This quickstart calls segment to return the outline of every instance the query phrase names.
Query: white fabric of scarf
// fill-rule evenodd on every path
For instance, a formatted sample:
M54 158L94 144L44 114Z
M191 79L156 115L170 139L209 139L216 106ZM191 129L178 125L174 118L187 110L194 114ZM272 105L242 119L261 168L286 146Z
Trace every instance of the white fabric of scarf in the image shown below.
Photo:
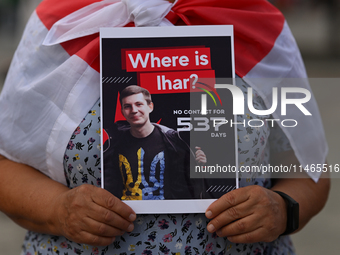
M48 33L44 41L43 45L54 45L77 38L97 33L101 27L122 27L133 21L136 27L151 26L173 26L173 24L164 18L168 13L170 11L173 4L167 1L161 0L124 0L120 1L112 0L105 0L100 2L96 2L70 14L54 24Z

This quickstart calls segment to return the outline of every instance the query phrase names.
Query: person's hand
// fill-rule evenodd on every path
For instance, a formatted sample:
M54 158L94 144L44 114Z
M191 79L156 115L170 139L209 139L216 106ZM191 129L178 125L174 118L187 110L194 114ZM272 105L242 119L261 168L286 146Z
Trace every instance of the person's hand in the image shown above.
M217 236L227 237L230 242L238 243L271 242L278 238L278 236L284 232L286 228L287 216L286 205L284 199L279 195L272 191L257 185L254 185L234 190L226 194L210 205L206 211L206 217L211 220L206 229L212 233L216 231Z
M200 147L196 146L195 148L196 150L195 154L195 158L198 163L205 164L207 161L207 159L205 154L201 149Z
M114 241L115 237L121 235L125 232L130 232L133 230L134 226L132 222L136 219L136 215L133 210L119 199L114 196L109 192L105 190L91 185L85 184L63 193L57 200L55 204L55 208L58 222L57 223L60 233L67 238L78 243L85 243L90 245L105 246L110 244Z

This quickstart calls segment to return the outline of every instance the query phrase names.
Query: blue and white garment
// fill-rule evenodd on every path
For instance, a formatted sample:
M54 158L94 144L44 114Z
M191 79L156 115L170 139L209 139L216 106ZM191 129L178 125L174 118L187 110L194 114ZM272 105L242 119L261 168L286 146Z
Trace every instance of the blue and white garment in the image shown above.
M99 255L112 254L131 255L135 254L150 255L168 255L172 254L181 255L197 254L216 255L228 254L232 255L241 254L251 254L294 255L295 251L289 236L283 236L270 243L238 244L229 242L226 238L218 237L215 233L211 234L206 229L209 220L202 214L161 214L157 215L138 215L134 224L136 228L130 233L126 233L122 236L117 237L113 244L105 247L97 247L73 242L63 237L47 235L28 231L23 246L22 255L31 255L35 254L48 255L56 254L61 255L79 254L84 255ZM68 187L73 188L85 183L101 187L100 152L100 106L98 101L92 108L74 132L65 151L64 162L64 170ZM266 124L260 128L238 126L239 165L268 165L271 153L287 150L291 150L290 144L280 128L272 128ZM239 180L240 187L251 185L259 185L267 188L271 188L271 180L263 177L258 173L241 173ZM244 118L266 119L271 116L255 116L247 110L246 114L238 117L238 121L242 122ZM262 99L254 92L254 106L258 109L265 109ZM238 85L247 94L247 86L244 82Z

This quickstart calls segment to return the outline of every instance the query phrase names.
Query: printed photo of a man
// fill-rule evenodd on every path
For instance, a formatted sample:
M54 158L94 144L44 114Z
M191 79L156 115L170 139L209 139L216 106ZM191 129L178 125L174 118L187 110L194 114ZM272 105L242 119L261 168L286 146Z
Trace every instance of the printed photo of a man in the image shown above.
M116 122L116 129L110 136L110 146L104 154L104 187L116 196L123 200L152 200L175 199L185 199L200 198L200 190L198 181L190 178L190 166L190 161L199 164L205 164L207 160L206 156L199 146L195 146L195 152L189 146L181 137L179 132L165 126L150 122L150 115L155 107L152 101L150 92L144 88L135 85L131 85L122 90L119 98L122 114L125 118L126 122Z

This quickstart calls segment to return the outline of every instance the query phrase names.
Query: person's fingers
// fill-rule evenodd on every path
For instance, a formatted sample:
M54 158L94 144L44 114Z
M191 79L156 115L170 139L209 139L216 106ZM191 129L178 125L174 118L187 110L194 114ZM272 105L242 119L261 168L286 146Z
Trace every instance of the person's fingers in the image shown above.
M58 218L59 223L57 227L58 227L61 234L71 240L81 243L95 244L98 245L104 244L106 245L112 243L113 237L121 234L126 231L131 232L134 227L132 222L136 217L136 216L132 209L117 198L107 191L91 185L83 185L68 191L59 197Z
M262 187L254 185L256 186L250 186L228 193L210 205L206 213L207 217L212 218L207 227L207 229L210 233L216 231L217 235L222 236L230 237L232 242L243 242L247 243L265 241L269 242L275 240L282 232L283 234L286 224L285 214L286 210L285 203L281 197L275 193Z
M196 160L198 161L199 160L204 160L207 158L205 156L201 155L200 156L196 156Z
M270 235L268 235L268 232L262 227L260 227L250 232L243 233L239 235L232 236L228 236L227 238L230 242L237 243L255 243L260 241L265 242L271 242L276 239L277 239L278 236L274 237Z
M207 162L205 158L199 158L195 160L199 163L205 164Z
M195 160L197 160L197 162L202 163L206 163L206 160L203 158L199 158Z
M207 227L207 230L212 233L221 229L231 223L246 217L253 214L254 210L252 201L246 200L246 201L231 207L223 211L215 217L210 221Z
M211 219L215 217L224 211L228 209L246 201L250 198L248 192L247 187L244 188L236 189L227 193L212 203L207 209L205 214L208 219Z
M113 243L115 239L115 237L110 237L100 236L90 233L86 231L80 231L79 236L79 238L75 238L74 242L82 243L95 246L105 246L109 245Z
M201 163L205 163L207 162L205 153L199 148L201 147L196 147L194 148L198 149L195 153L196 161L197 161Z
M204 152L201 150L199 150L195 152L195 155L196 157L201 156L205 156Z
M100 223L108 225L120 230L129 232L133 230L133 223L130 221L125 219L121 216L115 212L111 210L96 204L94 204L93 208L88 214L89 218L90 218Z
M259 217L259 215L253 214L249 216L236 221L224 227L216 232L217 235L222 237L227 237L231 242L242 243L267 242L271 242L277 239L280 234L284 230L280 230L280 227L278 223L280 219L278 218L274 220L268 219L271 217Z
M104 207L118 214L123 218L128 221L132 222L136 219L136 215L134 211L127 205L124 203L119 199L106 190L98 188L95 192L91 193L91 198L95 203Z
M217 236L225 237L238 235L248 233L246 232L251 232L259 228L263 225L262 223L254 213L251 214L224 226L216 231Z
M131 232L133 229L133 225L134 224L130 223L130 227L128 227L126 231L124 231L122 229L94 220L91 218L87 217L83 220L82 224L81 229L86 232L96 235L104 237L113 237L123 235L127 230L127 232Z

